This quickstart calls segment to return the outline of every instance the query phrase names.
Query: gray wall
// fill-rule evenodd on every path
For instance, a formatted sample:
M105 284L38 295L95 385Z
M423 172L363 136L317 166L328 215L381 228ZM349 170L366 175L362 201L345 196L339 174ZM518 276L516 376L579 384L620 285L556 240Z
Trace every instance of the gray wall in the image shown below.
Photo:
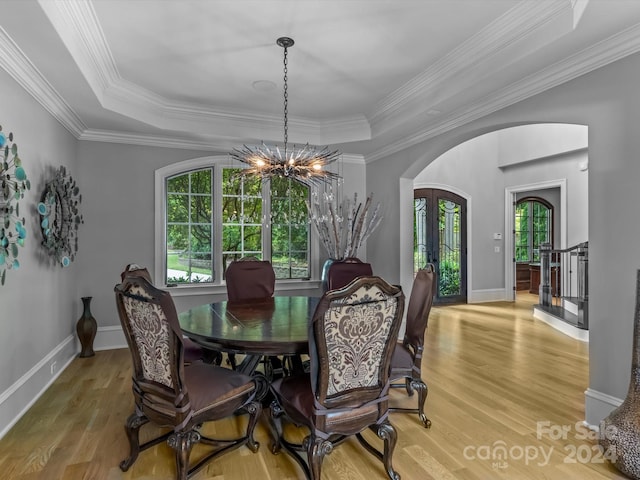
M20 269L7 271L5 284L0 287L0 298L2 330L0 340L0 434L44 387L52 379L50 362L56 361L55 370L60 371L77 350L71 336L81 312L81 303L77 290L80 268L76 263L65 269L51 265L42 254L40 227L36 206L51 166L56 167L63 165L75 176L78 172L78 163L76 159L76 140L25 91L12 80L4 71L0 69L0 85L2 93L0 124L5 133L13 132L19 155L32 186L20 203L20 214L26 217L27 236L25 245L19 252Z
M81 160L80 184L84 192L83 213L85 217L85 225L82 229L80 243L82 252L77 261L79 269L78 284L80 296L90 295L94 296L92 311L100 327L115 326L116 333L121 334L113 294L113 287L119 280L119 274L127 263L145 264L154 275L155 221L154 193L155 189L154 176L155 170L166 165L188 159L211 156L211 153L83 141L78 143L78 155ZM345 181L344 194L351 196L357 191L359 199L363 199L365 182L364 165L345 162L341 167ZM223 287L220 294L204 296L200 294L187 295L174 291L174 298L178 312L202 303L226 298L226 291ZM101 342L99 331L96 342Z
M584 169L583 164L588 163L587 152L582 150L542 159L536 162L529 162L504 168L504 177L505 187L509 187L546 182L561 179L566 180L567 211L564 218L560 215L554 219L555 248L561 248L570 247L588 240L589 212L588 186L589 182L589 171ZM554 188L555 196L547 190L540 191L534 190L524 192L523 196L533 195L537 191L541 197L545 198L555 205L559 200L559 189ZM566 230L566 245L560 245L560 223L564 223Z
M368 261L385 264L385 273L391 281L405 280L411 268L411 246L399 243L399 230L404 227L411 210L411 197L404 194L407 184L433 160L454 146L479 135L509 126L540 122L555 122L588 125L589 129L589 175L590 309L590 384L586 399L586 421L596 424L615 404L615 398L624 398L629 379L632 338L636 270L640 265L640 250L633 248L633 240L640 236L640 222L636 221L640 190L637 186L640 175L640 135L636 134L640 112L640 98L637 94L637 80L640 73L640 55L633 55L562 85L371 164L367 166L368 189L387 198L399 200L392 215L387 216L385 226L368 244ZM395 261L386 260L392 251L395 255Z
M147 266L153 274L155 240L154 235L155 210L154 201L154 173L157 168L183 160L210 155L204 152L83 141L78 143L78 155L81 160L79 182L84 192L83 210L85 224L80 233L80 248L82 252L77 261L79 269L78 282L79 295L93 295L92 312L100 327L119 325L112 287L120 280L119 274L129 262Z
M413 184L414 188L429 186L451 190L467 198L467 213L471 221L469 239L469 301L500 300L508 298L505 288L505 265L508 260L505 256L505 242L513 239L505 229L505 188L525 188L529 191L519 196L530 195L537 191L543 195L542 191L533 189L534 185L557 180L566 180L567 214L565 220L561 220L559 188L551 189L557 193L550 199L556 206L554 221L555 248L562 248L588 240L588 176L586 171L581 171L580 164L587 161L587 150L564 152L565 149L574 147L556 141L551 134L545 143L545 151L541 152L536 148L547 131L539 125L532 125L530 129L525 126L497 131L474 138L449 150L430 163L415 177ZM561 221L569 221L573 227L567 235L568 245L561 245ZM562 131L562 126L550 126L551 133ZM494 233L502 233L503 241L494 240ZM512 133L520 140L520 145L511 141ZM565 126L569 132L575 131L575 126ZM494 246L500 246L500 253L495 253ZM535 158L541 153L549 156L542 158ZM539 142L530 142L533 137ZM508 163L504 158L512 158ZM530 130L530 136L525 135Z

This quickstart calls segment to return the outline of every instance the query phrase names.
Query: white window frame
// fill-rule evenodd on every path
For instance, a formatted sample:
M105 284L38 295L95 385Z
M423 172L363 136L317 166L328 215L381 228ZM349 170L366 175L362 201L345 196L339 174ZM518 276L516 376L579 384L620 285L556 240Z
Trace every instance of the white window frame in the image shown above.
M155 172L155 210L154 283L162 288L167 288L164 276L166 269L166 178L204 168L213 168L213 205L214 221L213 225L214 239L213 250L214 278L212 283L200 284L180 284L170 287L172 296L226 294L226 285L222 279L222 260L220 240L222 235L222 169L230 167L238 168L243 166L239 163L232 161L228 155L201 157L182 161L159 168ZM292 290L316 288L319 286L321 269L320 265L319 244L317 233L310 225L311 232L309 249L310 275L310 280L296 279L277 279L276 284L276 290ZM263 251L265 255L270 253L270 242L265 242L265 235L263 231Z

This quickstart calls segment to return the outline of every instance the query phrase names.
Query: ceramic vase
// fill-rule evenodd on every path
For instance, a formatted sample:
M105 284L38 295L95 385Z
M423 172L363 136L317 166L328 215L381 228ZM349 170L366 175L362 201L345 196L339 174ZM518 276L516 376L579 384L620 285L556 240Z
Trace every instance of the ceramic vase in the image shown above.
M611 461L618 470L633 479L640 479L640 338L640 269L637 273L635 315L634 319L631 376L627 395L622 404L610 413L600 424L599 443L603 449L603 456Z
M97 330L97 323L91 312L90 307L92 297L82 297L81 299L83 303L83 312L76 325L76 331L82 347L79 356L81 358L94 356L93 343Z

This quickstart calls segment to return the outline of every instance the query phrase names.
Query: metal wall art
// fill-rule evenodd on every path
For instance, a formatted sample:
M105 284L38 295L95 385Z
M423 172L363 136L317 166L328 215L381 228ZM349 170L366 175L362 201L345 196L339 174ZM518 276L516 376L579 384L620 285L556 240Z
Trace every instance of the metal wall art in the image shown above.
M25 221L24 217L20 218L19 201L24 198L24 191L30 189L30 183L19 159L17 144L13 143L13 133L5 135L0 125L0 147L2 151L2 164L0 164L0 218L2 222L0 226L0 284L4 285L7 270L18 269L20 265L18 259L19 247L23 247L26 236Z
M42 244L48 252L51 257L64 267L68 266L75 258L78 247L78 241L77 232L80 224L84 223L79 207L82 198L75 180L67 173L65 167L61 166L55 173L54 177L46 185L37 208L41 219L40 225L43 237Z

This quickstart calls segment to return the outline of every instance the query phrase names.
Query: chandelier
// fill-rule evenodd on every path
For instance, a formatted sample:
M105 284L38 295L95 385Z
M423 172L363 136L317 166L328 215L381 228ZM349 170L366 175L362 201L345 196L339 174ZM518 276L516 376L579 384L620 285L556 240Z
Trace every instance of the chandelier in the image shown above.
M288 37L279 37L276 43L284 49L284 146L268 146L263 141L261 146L253 147L245 145L240 149L235 147L229 156L249 166L238 173L241 177L259 176L264 180L273 177L281 177L288 178L308 186L330 183L334 179L339 178L339 175L326 169L328 165L339 159L341 153L337 150L331 150L327 146L320 148L307 144L301 147L288 145L288 48L294 46L294 40Z

